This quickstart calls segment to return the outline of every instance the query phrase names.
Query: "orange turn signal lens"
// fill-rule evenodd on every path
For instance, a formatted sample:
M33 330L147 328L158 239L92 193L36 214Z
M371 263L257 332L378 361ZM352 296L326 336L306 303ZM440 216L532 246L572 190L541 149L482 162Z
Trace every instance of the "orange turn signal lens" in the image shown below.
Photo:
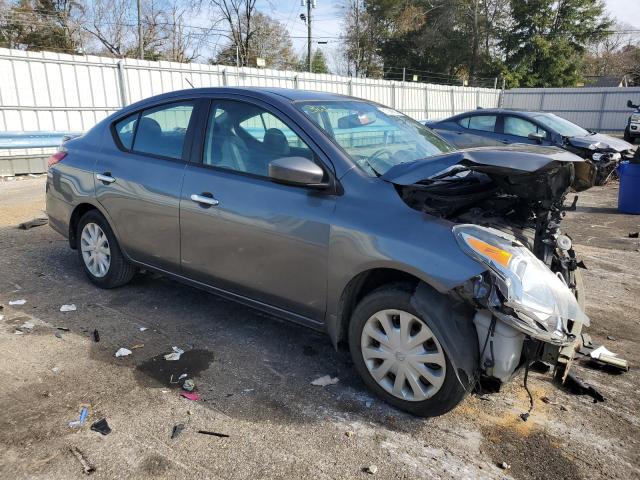
M508 267L509 262L513 255L507 251L503 250L472 236L466 236L466 243L477 252L482 255L493 260L497 263L505 267Z

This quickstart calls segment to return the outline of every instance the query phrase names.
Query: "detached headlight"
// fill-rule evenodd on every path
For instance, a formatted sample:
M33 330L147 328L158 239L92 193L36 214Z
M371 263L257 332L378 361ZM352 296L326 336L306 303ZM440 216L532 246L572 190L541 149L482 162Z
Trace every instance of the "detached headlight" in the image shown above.
M574 295L565 283L528 249L514 238L494 229L465 224L453 226L453 232L460 247L468 255L487 266L497 279L498 288L505 299L504 305L514 310L520 318L524 317L526 325L513 325L526 333L536 337L531 331L531 327L542 329L549 334L555 335L559 341L568 333L567 320L581 321L585 326L589 324L589 319L580 308Z

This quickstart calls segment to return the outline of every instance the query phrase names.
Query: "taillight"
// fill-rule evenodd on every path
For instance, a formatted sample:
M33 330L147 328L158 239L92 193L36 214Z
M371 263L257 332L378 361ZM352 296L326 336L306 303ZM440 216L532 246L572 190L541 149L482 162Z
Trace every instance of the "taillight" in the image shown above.
M64 159L67 155L67 152L60 150L51 155L48 159L48 167L50 167L58 163Z

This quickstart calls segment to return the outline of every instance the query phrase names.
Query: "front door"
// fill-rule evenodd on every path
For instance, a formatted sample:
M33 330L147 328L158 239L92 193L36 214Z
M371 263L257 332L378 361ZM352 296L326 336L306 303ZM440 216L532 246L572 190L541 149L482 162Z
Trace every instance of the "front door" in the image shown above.
M96 197L106 211L117 234L121 247L134 260L159 268L175 271L179 269L180 234L179 229L179 201L186 161L182 157L187 145L187 133L195 104L189 101L169 104L135 113L115 123L113 130L114 138L106 141L96 163Z
M330 221L335 205L334 197L328 193L308 188L274 183L268 179L268 165L271 160L288 156L303 156L319 162L309 144L306 134L289 126L266 106L246 101L213 101L208 118L200 162L190 164L186 167L180 204L181 246L181 263L184 274L205 283L317 321L323 321L327 283L327 260L330 235Z

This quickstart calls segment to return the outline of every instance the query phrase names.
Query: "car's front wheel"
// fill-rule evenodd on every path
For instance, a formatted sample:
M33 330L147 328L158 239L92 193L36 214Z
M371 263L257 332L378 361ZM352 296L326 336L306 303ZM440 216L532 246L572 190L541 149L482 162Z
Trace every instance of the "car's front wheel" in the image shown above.
M78 224L77 230L78 254L84 269L91 282L102 288L114 288L128 283L136 273L136 268L128 262L123 255L113 232L103 215L95 209L83 214Z
M355 367L369 388L385 401L403 410L419 416L430 417L444 414L461 402L467 392L459 381L448 357L428 318L423 318L411 304L412 291L399 285L377 289L365 297L356 307L349 326L349 347Z

